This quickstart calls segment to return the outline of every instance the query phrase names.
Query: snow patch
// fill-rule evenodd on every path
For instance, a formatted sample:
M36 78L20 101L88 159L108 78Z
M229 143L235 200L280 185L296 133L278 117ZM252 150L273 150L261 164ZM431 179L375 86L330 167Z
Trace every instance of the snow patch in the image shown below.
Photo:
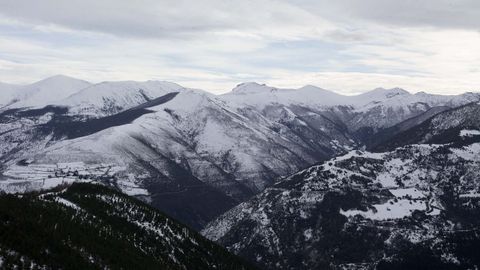
M397 189L389 189L389 190L394 196L398 198L402 198L408 196L412 198L413 199L423 198L426 196L421 191L416 188L399 188Z
M462 147L464 148L454 149L456 148L451 149L452 152L458 156L466 160L477 160L480 154L480 143L475 143L468 146Z
M366 218L374 220L400 219L411 215L414 210L426 211L427 207L425 201L414 201L406 199L401 199L396 202L394 200L390 200L386 203L382 204L377 204L373 205L374 210L371 209L367 211L355 210L350 210L344 211L340 208L340 213L348 217L352 217L356 215L360 215Z
M480 135L480 131L478 130L467 130L465 129L460 131L460 137L471 137Z
M65 199L60 197L56 197L55 200L55 201L68 207L72 208L76 210L80 210L81 208L75 204Z

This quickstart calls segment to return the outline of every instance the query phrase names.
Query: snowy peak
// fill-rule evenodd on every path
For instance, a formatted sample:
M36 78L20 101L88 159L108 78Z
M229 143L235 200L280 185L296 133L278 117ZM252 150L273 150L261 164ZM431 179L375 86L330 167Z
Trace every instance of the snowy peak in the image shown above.
M49 91L58 93L62 93L63 96L67 96L79 90L92 85L89 82L71 77L63 75L57 75L41 80L25 87L28 89L32 89L30 91L34 92L35 90L40 91ZM60 90L57 89L64 89Z
M248 94L255 93L270 92L274 92L278 90L277 88L271 87L264 84L260 84L255 82L248 82L246 83L242 83L236 86L231 92L235 94Z
M312 85L306 85L302 87L297 90L310 91L329 91L324 89L323 89L319 87Z
M118 82L104 82L89 86L61 101L56 104L70 107L73 113L86 114L100 116L104 116L114 114L126 109L128 109L162 96L169 93L178 92L184 88L178 84L161 81L148 81L144 82L128 81L120 81Z
M89 82L62 75L57 75L34 83L29 85L23 86L18 89L14 95L13 102L9 107L40 107L52 104L56 101L63 99L91 85Z
M333 99L343 104L344 103L348 103L348 97L334 92L329 90L324 89L316 86L310 85L305 85L297 90L299 95L307 95L307 99L308 97L315 98L319 98Z
M84 85L90 85L91 83L84 80L79 79L64 75L59 74L52 76L39 81L32 84L40 85L43 84L47 85L52 84L71 84L80 83Z
M307 85L298 89L278 88L267 86L268 85L251 82L240 84L229 93L222 95L220 98L229 102L235 106L256 106L260 108L274 104L279 104L287 106L292 105L301 105L313 108L329 106L343 105L349 103L348 97L311 85Z
M0 82L0 91L3 91L5 89L11 89L19 87L16 85L6 83Z
M360 95L363 96L368 97L373 99L378 98L392 98L398 96L406 96L411 95L409 92L401 88L395 88L388 89L382 88L377 88L371 91L365 93Z
M14 97L16 89L20 87L19 86L8 84L0 82L0 107L7 105L12 102L12 100Z

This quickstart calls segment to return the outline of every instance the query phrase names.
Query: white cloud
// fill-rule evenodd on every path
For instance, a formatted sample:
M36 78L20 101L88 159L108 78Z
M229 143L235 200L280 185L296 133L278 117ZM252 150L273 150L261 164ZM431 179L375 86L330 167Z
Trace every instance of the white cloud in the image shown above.
M375 0L357 1L310 1L304 0L288 1L266 0L227 1L219 0L198 1L148 0L133 1L103 0L66 1L56 0L34 1L21 0L13 1L0 0L0 81L24 83L61 73L96 82L106 80L138 80L159 79L173 81L190 87L201 88L218 93L227 91L240 82L254 80L282 87L295 87L311 84L345 93L359 92L378 87L402 87L415 91L426 91L440 93L455 93L480 89L480 33L474 29L480 29L479 3L466 0L450 1L425 1L415 4L411 1L379 1Z

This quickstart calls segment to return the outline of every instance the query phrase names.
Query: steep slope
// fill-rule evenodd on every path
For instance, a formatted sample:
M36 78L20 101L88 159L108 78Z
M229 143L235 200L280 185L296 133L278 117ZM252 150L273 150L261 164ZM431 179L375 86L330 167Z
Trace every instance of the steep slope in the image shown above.
M20 86L10 84L2 83L0 81L0 110L4 107L8 105L13 101L16 89L20 87Z
M64 162L83 162L87 164L110 163L126 168L120 173L128 176L129 181L147 191L148 198L153 205L194 227L199 228L224 211L266 187L277 177L289 174L307 165L351 149L354 143L345 132L345 127L335 124L321 116L299 119L289 110L282 110L287 116L273 123L253 110L248 118L235 112L213 96L193 90L185 90L161 103L150 103L113 115L90 120L77 120L60 115L33 117L31 125L27 127L29 137L21 142L31 142L39 136L37 152L31 144L16 144L19 133L24 134L21 128L6 131L1 135L5 140L3 154L6 178L11 179L14 174L10 172L20 160L30 160L31 164L56 164ZM132 122L111 126L112 119L125 119L131 116ZM7 182L14 186L27 183L21 178ZM320 132L324 133L324 140L319 142L312 141ZM310 128L314 123L320 131ZM27 122L28 117L20 117ZM11 119L5 115L6 122ZM22 111L15 114L28 113Z
M417 126L428 120L432 117L451 108L446 106L436 106L416 116L407 119L395 125L388 128L383 128L378 130L374 135L365 138L361 141L366 145L367 149L373 149L378 146L386 143L397 135Z
M16 88L13 97L8 103L8 108L34 107L38 108L53 104L58 101L63 99L91 85L89 82L61 75L57 75L32 84L19 87Z
M235 253L257 263L261 267L267 269L471 269L480 266L480 261L474 250L479 248L480 187L478 167L480 163L480 144L476 143L460 148L455 148L448 145L411 145L383 154L355 151L299 172L277 183L252 199L237 206L208 225L202 232L207 237L219 243Z
M98 184L78 183L68 187L61 187L49 192L18 195L0 195L0 268L5 269L134 269L253 269L240 259L181 224L140 201Z
M92 117L101 117L115 114L122 111L142 104L169 93L182 91L183 87L173 83L158 81L134 82L136 81L122 81L118 82L104 82L90 86L62 100L56 101L56 105L69 107L70 114L75 115L86 115Z
M354 106L354 115L345 121L352 131L359 133L368 133L363 138L373 135L380 130L391 127L408 119L418 116L431 109L437 107L447 107L452 108L473 102L478 102L480 99L480 93L469 93L453 96L448 96L428 94L423 92L411 94L402 89L395 88L393 89L377 89L354 98L363 101Z
M400 129L389 139L377 144L372 148L376 151L382 151L414 143L453 143L462 144L480 140L480 103L471 103L466 105L451 109L434 115L419 124L406 128Z
M442 106L451 108L480 100L480 95L476 93L467 93L456 96L433 95L422 92L415 94L411 94L405 90L398 88L388 89L378 88L366 93L354 96L345 96L313 86L307 86L297 89L280 89L254 83L245 83L239 85L229 93L219 96L235 108L254 108L260 111L272 106L276 107L281 106L289 108L293 106L300 107L316 112L332 112L348 127L349 131L357 134L362 141L379 130L393 126L407 119L417 116L434 107Z
M295 90L278 89L253 83L240 85L229 94L218 96L164 82L107 82L88 87L59 102L64 107L50 106L39 109L11 109L0 113L1 165L0 185L7 189L31 190L43 185L24 176L16 176L17 170L29 171L36 167L55 166L60 163L107 164L124 169L115 172L117 185L126 192L133 192L162 210L195 228L200 228L224 211L273 184L274 180L311 165L360 147L367 141L357 133L356 125L382 131L386 127L383 110L391 105L390 113L394 115L406 105L420 104L426 94L411 95L400 89L379 89L360 96L348 97L311 86ZM409 110L397 118L392 116L390 125L412 115L420 114L430 106L453 105L478 97L473 94L463 96L437 97L419 110ZM25 161L27 166L19 168ZM350 123L360 119L355 125Z

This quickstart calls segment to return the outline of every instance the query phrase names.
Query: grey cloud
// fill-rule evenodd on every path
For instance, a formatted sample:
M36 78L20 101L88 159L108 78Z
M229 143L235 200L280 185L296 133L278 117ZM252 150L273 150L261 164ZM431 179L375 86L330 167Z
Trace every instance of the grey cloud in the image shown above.
M343 29L336 29L325 33L325 38L333 41L340 42L350 43L355 42L362 42L367 40L371 37L369 35L360 31L350 31Z
M311 0L293 0L296 4L317 14L328 18L332 20L351 21L357 19L361 19L387 25L416 26L429 26L441 28L472 29L480 30L480 1L476 0L360 0L337 0L333 1L319 0L315 1Z
M134 1L120 0L44 0L40 1L22 0L0 0L0 16L35 24L51 24L66 27L71 29L91 31L112 34L119 36L138 36L158 38L176 36L186 36L224 30L241 30L256 29L265 25L272 25L278 28L283 24L296 24L308 19L304 10L291 5L286 1L264 0L245 0L241 1L221 0L138 0Z
M320 0L244 0L240 1L224 0L138 0L134 1L118 0L44 0L40 1L22 0L0 0L0 15L36 24L52 24L75 29L107 33L120 36L167 37L176 37L222 30L237 30L254 29L267 25L280 29L286 24L301 24L303 20L308 23L307 14L334 22L345 22L354 27L361 20L372 21L380 24L414 26L432 26L446 28L480 29L480 1L476 0ZM351 32L332 32L330 38L342 40L357 40L363 38L357 33Z
M207 10L211 7L205 6L198 1L184 1L164 0L160 1L150 0L127 1L109 0L73 0L69 1L57 0L34 1L26 0L0 0L0 13L6 17L16 19L35 24L52 24L73 29L107 33L122 36L134 36L157 37L187 34L205 31L232 27L231 18L222 13L222 5L214 5L215 9Z

